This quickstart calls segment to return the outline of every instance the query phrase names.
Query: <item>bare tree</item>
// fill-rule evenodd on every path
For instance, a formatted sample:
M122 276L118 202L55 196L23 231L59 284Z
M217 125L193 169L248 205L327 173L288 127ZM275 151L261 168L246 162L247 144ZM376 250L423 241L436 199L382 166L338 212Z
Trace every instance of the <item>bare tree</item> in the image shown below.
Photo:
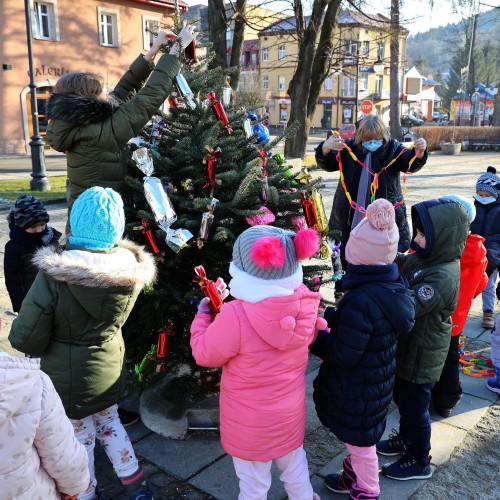
M225 68L227 67L227 52L226 31L228 26L228 22L225 9L224 0L211 0L208 4L208 14L209 34L213 50L215 54L209 65L212 68L220 67Z
M390 52L390 108L389 112L391 137L402 140L402 132L400 119L401 111L401 107L399 83L399 75L400 63L399 59L400 53L400 0L391 0L391 29Z

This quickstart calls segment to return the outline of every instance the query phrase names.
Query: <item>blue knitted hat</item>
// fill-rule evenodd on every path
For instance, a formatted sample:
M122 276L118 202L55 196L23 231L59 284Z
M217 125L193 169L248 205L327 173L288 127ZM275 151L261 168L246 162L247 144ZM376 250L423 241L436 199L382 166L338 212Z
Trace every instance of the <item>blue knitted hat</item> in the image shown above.
M467 212L469 219L469 223L472 223L475 218L476 214L476 210L475 208L473 199L468 199L463 196L455 194L446 195L441 197L445 199L450 199L459 203L463 205Z
M76 200L71 210L70 221L71 235L68 240L73 245L91 249L111 249L122 238L125 224L123 202L119 194L111 188L96 187L85 190Z

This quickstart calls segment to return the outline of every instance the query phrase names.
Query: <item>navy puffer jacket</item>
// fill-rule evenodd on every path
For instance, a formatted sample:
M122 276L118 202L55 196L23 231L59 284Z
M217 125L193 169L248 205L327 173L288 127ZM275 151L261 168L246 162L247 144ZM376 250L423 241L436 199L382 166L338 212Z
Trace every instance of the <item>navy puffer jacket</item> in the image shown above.
M342 441L355 446L366 447L376 444L383 434L388 407L392 398L395 375L396 342L399 335L407 335L414 323L415 309L413 295L404 278L400 277L395 263L385 266L349 266L343 285L348 291L338 305L338 309L328 308L325 316L331 329L330 333L321 330L311 349L312 353L323 359L318 375L314 382L314 400L319 419L326 426Z

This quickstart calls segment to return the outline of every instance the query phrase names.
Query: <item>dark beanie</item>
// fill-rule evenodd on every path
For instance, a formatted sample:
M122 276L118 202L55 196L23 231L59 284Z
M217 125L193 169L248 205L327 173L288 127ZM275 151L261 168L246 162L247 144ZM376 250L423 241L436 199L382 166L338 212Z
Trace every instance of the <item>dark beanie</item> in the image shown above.
M41 201L31 195L27 194L19 197L10 211L8 217L9 222L24 230L34 225L39 222L43 222L47 223L49 220L49 216L44 206Z
M483 191L487 192L493 196L493 197L498 198L500 191L500 177L496 174L496 170L493 166L489 166L486 172L479 177L476 186L476 192Z

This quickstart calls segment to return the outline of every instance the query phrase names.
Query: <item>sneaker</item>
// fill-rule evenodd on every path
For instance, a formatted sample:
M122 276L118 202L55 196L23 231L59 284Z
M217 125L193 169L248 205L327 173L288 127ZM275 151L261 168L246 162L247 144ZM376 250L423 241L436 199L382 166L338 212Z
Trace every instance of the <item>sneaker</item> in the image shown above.
M486 383L486 387L491 391L496 393L500 395L500 384L497 377L493 378L490 378Z
M352 487L352 489L350 493L350 499L355 500L375 500L379 498L379 495L368 492L366 489L362 488L356 483L354 483Z
M138 422L140 418L139 414L135 412L126 410L122 408L118 407L118 415L123 426L126 427L130 426Z
M404 441L396 430L392 429L389 435L389 439L379 441L376 445L377 452L381 455L390 456L400 455L405 454L406 446Z
M486 329L493 329L494 325L494 315L493 311L488 310L484 310L483 313L482 327Z
M328 474L325 478L324 483L326 487L332 491L343 494L349 494L352 486L356 479L356 475L352 469L351 458L348 454L344 459L343 463L343 467L342 474Z
M153 492L151 488L147 485L144 485L139 489L134 492L129 496L129 500L153 500Z
M415 459L411 458L406 454L395 462L391 464L382 465L382 472L386 477L397 480L427 479L431 477L433 473L430 463L430 456L428 465L423 466L417 463Z
M435 407L436 412L442 417L445 418L447 418L451 416L453 408L445 408Z

